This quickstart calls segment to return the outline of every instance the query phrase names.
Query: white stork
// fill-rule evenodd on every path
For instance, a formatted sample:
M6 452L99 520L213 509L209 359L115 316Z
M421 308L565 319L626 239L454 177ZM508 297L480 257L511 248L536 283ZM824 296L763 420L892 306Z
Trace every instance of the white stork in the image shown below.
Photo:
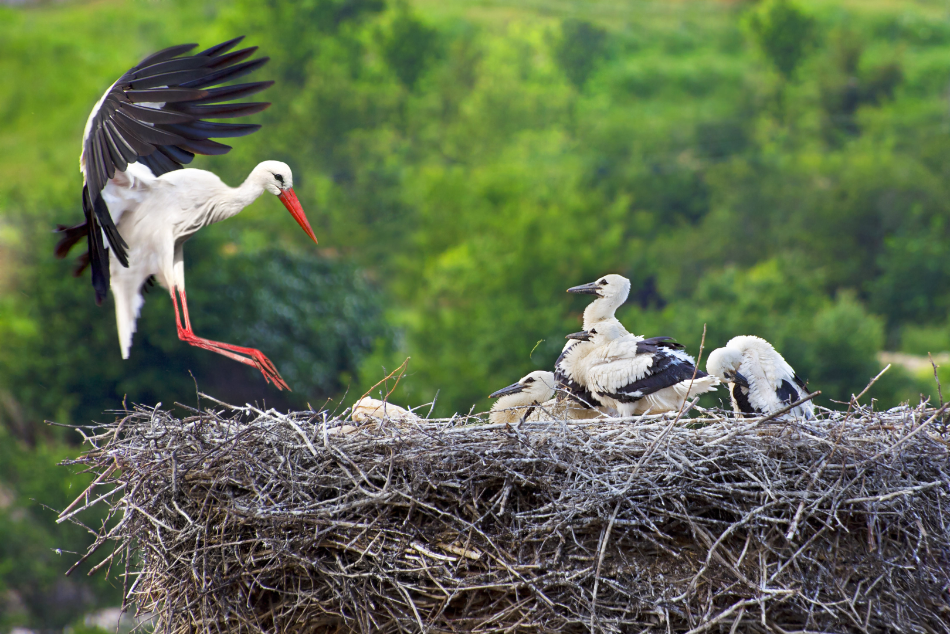
M396 423L415 422L421 420L419 416L409 410L385 401L366 396L362 398L353 405L351 415L353 421L361 423L371 420L388 419Z
M489 419L491 423L501 423L514 424L524 420L536 421L589 419L605 417L607 413L597 408L588 408L577 403L572 399L555 400L556 381L553 373L546 371L533 371L515 383L491 394L488 398L499 398L490 410Z
M805 383L767 340L754 336L737 336L730 340L725 347L714 350L709 356L707 362L707 371L729 384L732 406L737 413L754 414L772 414L808 394ZM814 417L814 404L810 400L790 410L789 414L795 417L810 419Z
M617 274L608 274L594 282L566 289L568 293L597 295L596 299L585 308L583 316L583 328L586 332L597 324L607 321L616 321L615 312L627 299L631 285L629 279ZM555 364L555 377L560 389L587 407L596 405L596 400L581 386L571 369L581 364L581 357L585 356L593 350L593 346L589 343L574 339L569 339Z
M683 346L666 337L645 338L631 334L616 320L606 320L586 331L567 335L571 339L587 342L595 348L571 369L583 387L597 403L617 410L621 416L634 416L649 412L654 414L679 410L687 398L714 390L720 380L696 368L694 359L683 351Z
M258 164L240 187L230 188L211 172L181 168L198 154L220 155L231 149L210 138L242 136L258 130L260 125L207 122L204 118L231 118L262 112L270 103L222 103L245 97L271 86L273 81L219 86L261 67L269 58L247 61L258 47L228 52L244 38L240 37L193 55L183 55L198 45L192 43L171 47L149 56L118 79L95 105L86 123L80 166L84 179L82 202L86 222L72 227L58 227L63 236L55 251L58 258L65 257L72 246L85 237L89 252L81 257L76 276L90 263L97 304L101 303L110 284L115 301L118 332L123 359L128 357L137 318L143 302L141 287L153 277L171 293L180 340L256 367L279 388L288 388L273 365L259 350L199 338L192 330L185 293L183 243L201 228L235 215L266 191L276 195L312 240L317 241L293 190L293 176L287 164L271 160ZM183 320L179 314L176 292L181 299Z
M526 419L534 413L537 407L554 398L556 385L553 373L539 370L530 373L515 383L490 394L488 398L497 398L491 409L489 416L490 422L496 424L503 423L514 424Z

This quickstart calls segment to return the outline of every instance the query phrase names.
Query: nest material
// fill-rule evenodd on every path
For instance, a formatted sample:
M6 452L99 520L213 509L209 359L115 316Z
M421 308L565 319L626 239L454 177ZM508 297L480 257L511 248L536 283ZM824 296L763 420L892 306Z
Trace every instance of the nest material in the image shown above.
M139 407L89 438L92 448L77 461L101 475L61 518L75 520L88 505L107 504L111 512L88 556L101 547L110 554L100 565L123 569L128 603L154 613L157 632L625 632L950 632L950 436L939 412L924 405L881 413L857 407L846 413L826 412L808 424L744 419L711 410L696 418L524 423L517 427L484 424L473 416L395 425L385 421L346 435L331 431L343 421L321 412L282 413L223 406L180 419L166 411Z

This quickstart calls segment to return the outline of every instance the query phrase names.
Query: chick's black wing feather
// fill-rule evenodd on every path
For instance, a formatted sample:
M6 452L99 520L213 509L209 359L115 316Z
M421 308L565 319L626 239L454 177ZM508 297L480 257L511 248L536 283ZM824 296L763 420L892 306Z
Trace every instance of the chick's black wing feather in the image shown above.
M669 351L682 349L681 344L677 344L667 337L657 337L646 339L638 343L637 350L638 354L648 353L653 355L653 362L647 374L641 378L618 389L616 393L610 396L622 402L634 402L646 396L668 387L693 379L699 379L708 375L687 360Z

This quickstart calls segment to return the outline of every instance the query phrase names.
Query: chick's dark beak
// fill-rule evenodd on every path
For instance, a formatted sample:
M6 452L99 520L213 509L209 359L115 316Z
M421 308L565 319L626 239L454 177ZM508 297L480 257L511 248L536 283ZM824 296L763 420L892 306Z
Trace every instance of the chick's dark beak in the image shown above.
M590 283L569 288L567 291L569 293L580 294L584 294L599 295L599 290L600 286L595 282Z
M582 331L580 332L574 333L566 335L565 339L570 339L588 342L591 340L591 335L586 331Z
M749 384L747 378L743 375L737 371L735 373L734 382L737 384L748 388Z
M521 383L515 383L490 394L488 398L496 398L508 395L519 393L523 391L524 387Z

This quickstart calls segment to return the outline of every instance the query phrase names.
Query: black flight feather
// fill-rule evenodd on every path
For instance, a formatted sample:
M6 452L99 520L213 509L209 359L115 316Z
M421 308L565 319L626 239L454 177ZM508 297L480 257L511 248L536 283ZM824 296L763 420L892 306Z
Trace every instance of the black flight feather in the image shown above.
M801 397L799 393L791 383L784 379L783 379L782 383L776 390L776 394L781 402L787 405L796 401Z
M259 48L255 46L243 49L219 56L215 56L215 61L211 64L210 68L218 69L232 64L236 64L245 60L252 56Z
M223 138L244 136L260 129L261 125L257 124L232 124L201 121L196 121L186 124L163 125L161 128L188 139L197 140L203 140L213 137Z
M246 37L242 35L227 41L211 47L194 55L197 57L216 57L222 55L242 41Z
M197 57L192 56L173 59L149 65L144 67L140 65L134 72L130 71L129 75L135 79L140 79L177 71L198 69L207 65L206 61Z
M191 100L190 103L194 104L211 103L221 101L228 101L252 95L268 88L274 84L273 80L259 82L245 83L205 90L208 96Z
M150 55L143 59L133 70L161 62L181 55L197 47L196 43L178 45L166 48Z
M150 90L128 90L124 91L124 96L134 103L174 103L198 100L207 97L208 91L196 89L168 88L158 88Z
M195 154L179 149L177 146L169 145L158 147L158 151L163 154L171 160L175 162L180 166L191 163L194 158Z
M264 102L259 103L218 104L206 105L193 105L173 106L174 110L201 118L232 118L249 115L256 114L264 110L270 106L270 103Z
M182 85L192 81L199 80L207 75L206 69L201 68L178 71L151 76L133 80L129 85L136 90L141 90L163 86Z
M228 152L232 147L209 140L194 140L188 139L175 144L180 148L184 149L195 154L210 155L222 155Z
M221 69L214 72L201 79L190 81L182 84L183 87L192 88L203 88L227 81L236 79L252 72L269 61L269 57L266 57Z

